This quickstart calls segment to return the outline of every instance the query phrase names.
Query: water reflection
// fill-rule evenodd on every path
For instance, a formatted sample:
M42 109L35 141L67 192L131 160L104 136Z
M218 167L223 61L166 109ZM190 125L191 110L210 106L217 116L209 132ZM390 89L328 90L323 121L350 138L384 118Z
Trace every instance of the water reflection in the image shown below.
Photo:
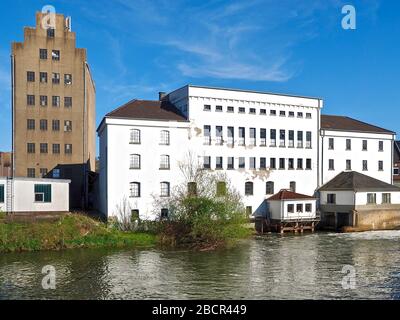
M281 236L271 235L255 240L244 241L234 248L207 252L144 250L77 250L61 252L49 252L18 254L4 254L0 256L0 299L215 299L400 299L400 272L399 231L356 234L318 234ZM41 271L44 265L53 265L57 271L57 289L53 291L42 290L41 283L43 277ZM341 271L344 265L353 265L356 271L356 290L343 290L341 283L344 275Z

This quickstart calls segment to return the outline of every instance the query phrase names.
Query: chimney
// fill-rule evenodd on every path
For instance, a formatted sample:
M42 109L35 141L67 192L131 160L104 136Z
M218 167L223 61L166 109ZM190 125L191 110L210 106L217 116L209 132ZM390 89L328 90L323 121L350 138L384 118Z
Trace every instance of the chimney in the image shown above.
M159 92L159 101L163 101L166 97L167 96L166 92Z

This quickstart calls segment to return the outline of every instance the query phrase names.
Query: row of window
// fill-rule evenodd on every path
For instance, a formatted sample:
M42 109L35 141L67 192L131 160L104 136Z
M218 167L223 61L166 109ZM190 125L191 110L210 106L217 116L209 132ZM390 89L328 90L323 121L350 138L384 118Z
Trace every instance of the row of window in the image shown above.
M297 118L304 118L304 113L302 112L297 112L297 114L293 111L285 112L287 111L281 110L279 112L279 116L284 117L289 116L287 117L293 118L297 116ZM226 112L231 113L235 113L235 107L231 106L227 106L226 108ZM224 111L224 107L220 105L216 105L215 107L215 111L218 112L222 112ZM237 109L239 114L245 114L246 112L246 108L244 107L238 107ZM277 110L273 109L269 110L269 115L272 116L276 116L278 115ZM213 109L212 108L211 105L204 105L204 106L203 110L209 112ZM249 108L248 114L257 114L257 109L255 108ZM260 109L259 112L260 115L267 115L267 109ZM312 118L312 114L310 113L306 113L305 116L306 119L310 119Z
M130 185L130 197L135 198L140 198L141 196L141 183L137 182L131 182ZM161 182L160 185L160 196L163 197L170 197L170 183L168 182Z
M137 154L134 154L130 155L130 169L134 170L138 170L141 169L141 155ZM160 158L160 170L170 170L170 156L168 155L161 155Z
M376 197L376 193L367 193L367 204L377 204ZM382 193L382 200L381 204L391 204L391 194L389 193ZM327 194L327 203L330 204L336 204L336 194Z
M305 208L305 212L307 213L311 213L312 211L312 204L304 204L306 205L300 204L296 204L296 213L304 213L303 208ZM288 204L287 207L287 212L290 213L294 213L295 207L295 205L293 204Z
M36 176L36 169L34 168L28 168L27 171L27 177L31 178L35 178ZM46 177L48 173L48 169L46 168L41 168L39 169L40 177ZM54 176L53 178L55 178Z
M54 73L53 71L52 76L52 84L58 85L61 81L61 77L60 73ZM39 72L39 79L40 83L48 83L48 73L46 72ZM36 73L33 71L27 71L27 82L35 82L36 80ZM72 74L64 74L64 84L67 85L72 85Z
M34 143L27 143L27 153L30 154L35 154L36 152L36 144ZM61 145L59 144L52 144L52 153L55 154L60 154L61 152ZM47 154L48 152L48 143L40 143L40 153L43 154ZM72 144L65 144L64 147L64 153L68 155L72 155Z
M36 130L36 120L34 119L27 119L27 130L32 130L30 131ZM40 119L42 120L39 120L39 127L41 131L47 131L48 129L48 120L44 119ZM64 132L72 132L72 121L68 120L64 120ZM52 131L60 131L60 120L52 120Z
M40 95L39 100L39 105L42 107L47 107L48 105L48 96L42 95ZM27 98L27 105L30 106L35 106L36 104L36 96L34 95L29 95L28 93ZM52 96L52 106L55 107L60 107L61 105L61 97L59 96ZM64 97L64 107L67 108L72 108L72 97Z
M335 163L334 159L329 159L329 165L328 169L331 170L335 170ZM368 171L368 160L362 160L362 170L364 171ZM352 170L352 161L350 160L346 160L346 170ZM378 161L378 171L383 171L384 169L384 165L383 161Z
M328 149L330 150L334 150L335 148L335 143L334 138L329 138L328 143ZM362 144L361 149L363 151L368 151L368 140L362 140ZM352 150L352 143L351 139L346 139L346 151L348 151ZM378 151L383 152L384 150L384 142L382 141L378 141Z
M138 129L131 129L130 132L130 143L133 144L141 144L141 131ZM161 132L160 130L160 145L170 145L170 132L166 130L162 130Z
M262 170L271 169L278 169L282 170L286 169L292 170L296 169L300 170L304 169L304 159L300 158L297 159L293 158L269 158L269 165L267 168L267 158L261 156L258 161L258 169ZM250 157L248 161L248 168L246 165L246 157L238 157L238 169L257 169L257 157ZM224 163L224 157L215 157L215 170L221 170L225 168ZM235 170L235 157L227 157L227 164L226 168L229 170ZM205 156L203 159L203 169L211 169L212 165L210 156ZM312 170L312 159L305 159L305 170Z
M46 203L51 203L52 199L52 186L49 184L43 185L45 184L35 184L34 187L34 200L35 202ZM4 203L4 185L0 185L0 203Z
M251 146L267 146L267 129L263 128L259 129L259 135L256 128L249 128L249 138L247 140L245 127L238 127L238 140L235 140L235 128L230 126L227 127L227 141L224 140L224 126L215 126L215 145L222 145L226 142L228 145L232 145L236 144L240 146L250 145ZM303 138L304 140L304 132L302 131L270 129L269 133L270 147L276 147L279 138L279 147L295 147L295 137L297 138L297 142L296 146L299 148L304 148ZM210 125L204 125L204 145L212 145L212 129ZM305 148L312 148L312 131L306 131L305 134L306 141Z

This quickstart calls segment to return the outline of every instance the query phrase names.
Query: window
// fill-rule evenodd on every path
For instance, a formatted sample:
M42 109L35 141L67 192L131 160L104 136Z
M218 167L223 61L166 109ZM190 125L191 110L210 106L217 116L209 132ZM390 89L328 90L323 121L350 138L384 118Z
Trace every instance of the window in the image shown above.
M189 182L188 185L188 195L191 196L197 196L197 186L196 182Z
M207 111L211 111L211 105L204 105L204 109L202 110Z
M296 192L296 183L297 182L293 181L291 182L290 183L290 189L292 192Z
M47 37L50 38L54 38L55 36L55 29L53 28L48 28L47 31Z
M266 193L267 195L272 194L274 194L274 182L270 181L269 180L266 184Z
M362 151L367 151L368 147L368 141L367 140L363 140L362 143Z
M46 96L42 96L41 94L40 99L40 106L45 107L48 105L48 97Z
M298 112L297 115L298 118L303 118L303 112Z
M162 130L160 134L160 144L163 145L170 145L170 132L166 130Z
M60 154L60 144L53 144L52 147L53 154Z
M47 120L43 119L41 119L40 122L40 130L43 131L47 131L48 127L48 125Z
M169 215L169 209L167 209L163 208L165 209L161 209L161 219L168 219Z
M293 130L289 130L289 147L292 148L294 147L294 132Z
M141 194L141 187L140 183L136 182L132 182L131 184L130 182L130 197L135 198L140 198Z
M289 117L293 118L295 115L295 113L291 111L290 113L289 111Z
M280 130L280 147L285 147L286 138L286 134L285 130Z
M362 170L364 171L368 171L368 161L367 160L363 160L362 163Z
M4 185L0 185L0 203L4 203Z
M53 178L58 179L62 176L61 175L60 169L53 169L52 174Z
M64 84L67 85L72 85L72 74L65 74L64 77Z
M379 151L382 151L380 152L384 151L383 141L379 141Z
M27 73L27 82L35 82L35 72L29 71Z
M48 76L47 72L40 72L40 82L43 83L47 83L48 81Z
M27 105L30 106L34 106L35 104L35 96L33 95L27 95Z
M346 170L352 170L352 169L351 166L352 168L351 164L351 160L346 160Z
M286 116L286 112L284 111L280 111L280 116L282 117Z
M162 197L170 197L170 183L168 182L161 182L160 186L161 190L160 195Z
M305 211L308 213L312 212L312 204L306 204L305 207Z
M41 60L47 60L47 49L40 49L39 51L39 55Z
M266 109L260 109L260 115L266 115Z
M72 106L72 97L64 97L64 107L67 108L71 108Z
M27 153L30 154L34 154L35 152L35 143L27 143Z
M222 181L218 182L217 181L217 186L216 195L219 196L226 196L227 192L227 187L226 182Z
M247 216L251 216L253 212L252 207L253 206L246 206L246 214Z
M249 162L249 169L254 170L256 169L256 158L254 157L250 157Z
M349 150L347 151L351 150L351 139L346 139L346 150Z
M336 204L336 194L327 194L327 203L330 204Z
M293 170L294 168L294 160L293 158L289 158L288 161L288 169Z
M311 119L312 118L312 114L310 113L306 113L306 117L307 119Z
M328 170L335 170L334 167L334 159L329 159L329 163Z
M216 145L222 145L223 143L223 127L221 126L216 126Z
M312 132L307 131L306 134L306 148L310 148L308 149L312 148Z
M276 110L270 110L270 116L276 116Z
M262 170L266 170L266 159L265 157L261 157L260 160L260 169Z
M301 213L303 212L303 204L297 204L296 207L296 212Z
M231 147L234 143L234 127L229 127L227 128L228 130L228 145L231 145Z
M287 208L288 213L294 213L294 205L293 204L289 204L288 203Z
M36 176L35 169L33 168L28 168L27 171L27 177L31 178L35 178Z
M256 146L256 129L254 128L250 128L250 146Z
M390 204L391 202L391 194L389 193L382 193L382 204Z
M234 157L228 157L228 170L233 170L234 168Z
M51 184L35 184L34 187L35 198L35 202L51 203L52 199L52 188Z
M254 108L250 108L249 113L252 114L256 114L256 109Z
M40 146L40 153L43 154L47 154L48 152L48 144L46 143L41 143Z
M55 131L59 131L60 129L60 120L52 120L52 130Z
M141 156L137 154L133 154L131 155L130 156L130 169L135 170L141 169Z
M272 147L276 147L276 131L275 129L271 129L270 132L270 146Z
M204 127L204 144L207 145L211 145L211 127L212 126L206 125Z
M27 130L35 130L35 120L33 119L27 119Z
M266 146L267 142L266 138L267 139L266 129L260 129L260 146Z
M297 147L299 148L303 148L303 133L302 131L298 131L297 134Z
M223 111L223 107L219 105L217 105L216 108L216 112L222 112Z
M334 150L334 138L329 138L329 142L328 147L329 150Z
M234 112L234 107L230 106L227 107L227 112L232 113Z
M140 219L140 214L139 210L135 209L131 211L131 221L139 221Z
M160 160L160 170L170 170L170 157L167 155L161 155Z
M60 97L58 96L52 96L52 106L55 107L60 107Z
M48 169L46 168L40 168L40 175L43 179L48 173Z
M239 160L239 169L245 169L245 157L240 157Z
M399 175L400 173L400 172L399 168L393 168L393 175Z
M65 154L72 154L72 144L65 144Z
M65 120L64 123L64 132L72 132L72 121L68 120Z
M55 61L59 61L60 59L60 51L58 50L52 50L52 60Z
M276 169L276 159L274 158L270 158L270 169Z
M219 170L223 169L223 157L216 157L216 169L220 169Z
M53 73L52 76L52 83L55 84L60 84L60 74L58 73Z
M211 157L207 156L206 155L203 159L203 168L206 169L211 169Z
M378 161L378 169L379 171L383 171L384 170L383 167L383 161Z
M376 204L376 193L367 193L367 204Z
M306 170L311 170L312 168L312 160L310 159L306 159Z
M140 130L136 129L131 129L130 132L130 143L133 144L141 144L141 134Z
M297 169L302 170L303 168L303 159L297 159Z
M239 107L239 113L245 113L245 108L243 107Z
M253 187L254 187L253 182L246 182L245 185L245 195L248 196L252 196L253 194L253 190L254 192Z
M280 158L279 161L279 169L281 170L285 169L285 160L284 158Z
M239 146L244 146L245 144L245 128L243 127L239 127Z

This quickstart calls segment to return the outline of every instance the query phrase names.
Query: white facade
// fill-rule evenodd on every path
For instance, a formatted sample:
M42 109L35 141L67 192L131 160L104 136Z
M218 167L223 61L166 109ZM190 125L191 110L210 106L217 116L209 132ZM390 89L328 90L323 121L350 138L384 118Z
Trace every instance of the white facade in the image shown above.
M15 178L11 180L0 177L0 211L6 212L11 209L12 213L29 213L52 212L69 212L69 180L38 179L26 178ZM12 199L12 204L7 203L8 199Z
M270 218L273 220L286 221L290 221L297 220L301 219L306 220L310 219L311 220L316 218L316 199L297 199L291 200L276 200L268 201L269 203Z
M396 205L400 204L400 191L368 191L356 192L351 190L341 191L333 190L335 191L320 191L320 204L323 205L351 206L355 207L375 205ZM328 194L335 194L335 203L328 203ZM371 198L375 200L375 203L371 202L370 204L368 201L368 195L371 194L376 195ZM390 202L388 204L388 198Z
M344 171L356 171L387 183L392 184L393 174L393 144L395 137L393 134L383 133L372 133L330 130L321 130L321 159L323 159L320 167L321 171L321 180L320 185L323 185L340 173Z

